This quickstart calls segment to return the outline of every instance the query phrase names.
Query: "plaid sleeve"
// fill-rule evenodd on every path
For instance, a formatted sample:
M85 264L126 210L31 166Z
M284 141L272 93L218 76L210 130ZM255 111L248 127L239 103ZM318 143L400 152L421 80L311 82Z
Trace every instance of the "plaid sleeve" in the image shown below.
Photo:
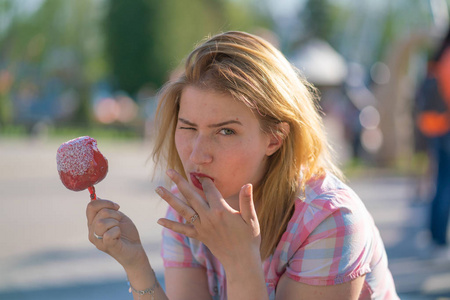
M305 213L299 220L299 227L311 233L304 240L298 243L299 247L289 261L286 272L287 276L296 281L312 285L332 285L346 282L370 272L370 265L372 236L368 223L372 218L366 214L365 209L353 201L351 197L358 197L349 191L343 190L333 192L319 196L306 206Z
M163 261L165 267L201 267L200 263L195 259L191 251L189 238L182 234L178 233L166 228L163 228L162 233L162 243L161 254ZM182 223L184 219L171 207L169 207L166 214L166 218L170 220Z

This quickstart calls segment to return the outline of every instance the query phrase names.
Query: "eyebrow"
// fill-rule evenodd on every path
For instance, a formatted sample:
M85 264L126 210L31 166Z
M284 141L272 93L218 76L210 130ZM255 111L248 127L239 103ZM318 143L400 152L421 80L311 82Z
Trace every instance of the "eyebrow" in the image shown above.
M207 126L210 128L215 128L220 127L231 124L235 124L243 126L243 125L240 121L234 120L228 120L230 121L219 122L221 123L211 124ZM181 118L178 119L178 120L183 123L190 126L197 127L197 124L191 122L185 119Z

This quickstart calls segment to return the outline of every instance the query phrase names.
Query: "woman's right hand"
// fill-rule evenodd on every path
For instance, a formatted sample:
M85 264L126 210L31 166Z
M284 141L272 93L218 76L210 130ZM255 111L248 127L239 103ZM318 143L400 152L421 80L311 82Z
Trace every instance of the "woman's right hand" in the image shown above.
M133 222L126 215L119 211L119 205L111 201L99 199L89 203L86 212L88 222L89 236L89 240L100 250L110 255L118 261L124 268L133 267L148 261L144 250L142 246L138 232ZM98 236L102 237L102 239L95 237L94 232Z

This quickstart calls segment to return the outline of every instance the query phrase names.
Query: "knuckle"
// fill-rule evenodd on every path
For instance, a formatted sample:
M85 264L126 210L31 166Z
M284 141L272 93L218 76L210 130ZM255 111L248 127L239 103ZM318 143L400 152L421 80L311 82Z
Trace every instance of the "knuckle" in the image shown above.
M187 236L192 237L189 233L190 233L188 229L186 227L182 227L181 229L180 227L180 233L182 233L182 234Z
M91 203L90 201L86 207L86 215L89 216L90 212L92 212L94 209L94 207L92 203L93 202L95 201L91 201Z
M175 232L183 234L180 230L180 228L171 223L168 223L167 226L164 226L168 229Z
M101 210L100 209L98 213L97 213L100 218L103 218L108 217L109 213L108 213L107 209L103 208Z
M100 219L98 222L98 226L104 229L105 228L107 227L110 222L109 220L105 219Z
M211 209L211 213L214 219L222 219L224 217L225 211L221 208L216 207Z
M114 210L108 210L108 213L107 218L113 219L116 220L120 220L122 218L119 212L118 212Z
M112 228L105 232L104 237L104 238L106 241L110 241L114 239L116 236L120 235L120 230L118 226L116 225L115 224Z
M190 218L191 216L189 215L189 211L186 207L182 207L179 210L179 214L180 212L181 216L187 217L185 218Z
M110 227L111 225L114 230L116 229L114 228L117 228L120 222L118 220L114 219L112 219L111 221L110 219L109 225L110 223Z
M110 201L111 200L106 200L106 208L113 209L115 208L115 206L114 202Z
M195 231L191 233L190 236L192 238L196 239L201 240L200 237L199 233L197 232L199 231Z
M170 177L173 182L177 184L180 182L180 176L175 172L173 172L171 177Z
M111 235L110 231L108 231L104 233L103 236L103 242L106 242L110 240L111 239Z
M173 230L173 226L171 222L166 222L168 223L164 224L164 227L168 229Z

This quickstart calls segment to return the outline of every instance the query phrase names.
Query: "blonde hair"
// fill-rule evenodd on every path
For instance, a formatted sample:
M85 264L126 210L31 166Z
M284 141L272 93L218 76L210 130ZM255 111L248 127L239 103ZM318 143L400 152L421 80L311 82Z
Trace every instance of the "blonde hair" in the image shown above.
M265 259L273 253L293 213L295 200L304 191L307 181L316 176L323 176L327 170L341 177L339 169L333 164L317 103L316 91L313 86L306 81L276 48L261 38L247 33L234 31L216 35L208 39L194 49L185 62L184 72L175 80L166 84L161 91L155 120L157 131L153 156L156 163L167 163L163 167L175 169L184 175L183 167L175 147L174 138L179 108L180 95L184 87L189 85L226 93L241 101L254 111L264 132L277 135L284 140L279 150L269 157L265 176L260 184L254 189L254 200L257 204L261 233L261 258ZM282 132L280 122L289 123L289 132Z

